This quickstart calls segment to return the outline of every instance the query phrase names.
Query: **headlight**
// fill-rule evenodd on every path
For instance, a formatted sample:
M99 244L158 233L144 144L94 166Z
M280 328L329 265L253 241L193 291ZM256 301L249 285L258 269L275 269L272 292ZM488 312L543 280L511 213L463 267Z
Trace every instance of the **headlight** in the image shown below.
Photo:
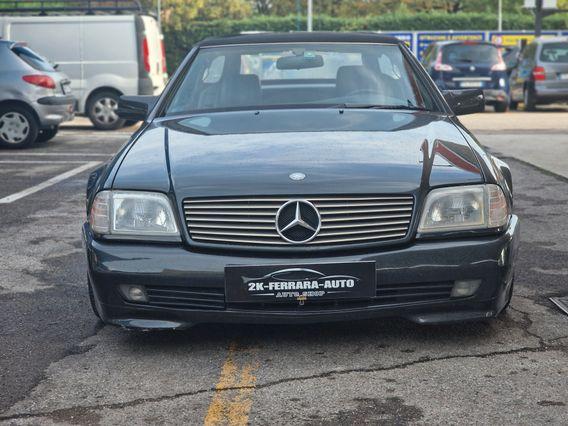
M89 215L89 222L94 232L105 235L130 236L139 236L160 239L174 239L179 240L179 234L169 199L164 194L151 192L119 191L102 191L95 196Z
M497 185L489 184L487 185L465 186L435 189L428 194L424 207L418 230L419 233L443 232L464 230L497 228L506 225L510 216L510 206L501 188Z

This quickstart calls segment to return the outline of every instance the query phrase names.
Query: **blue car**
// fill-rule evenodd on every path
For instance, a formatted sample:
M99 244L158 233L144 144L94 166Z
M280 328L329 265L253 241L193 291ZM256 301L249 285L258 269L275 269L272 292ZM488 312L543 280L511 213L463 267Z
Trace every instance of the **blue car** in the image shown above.
M474 88L483 90L487 104L493 106L496 112L504 112L508 110L509 93L507 68L498 46L488 42L466 41L447 41L433 43L428 47L422 60L422 64L440 89L441 90L464 89Z

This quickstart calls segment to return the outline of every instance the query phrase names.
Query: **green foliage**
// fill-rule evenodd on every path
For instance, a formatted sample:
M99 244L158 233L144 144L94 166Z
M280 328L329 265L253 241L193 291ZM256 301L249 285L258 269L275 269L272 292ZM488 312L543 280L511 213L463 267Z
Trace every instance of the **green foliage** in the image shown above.
M435 11L451 13L466 12L496 12L498 0L313 0L315 14L340 17L365 17L371 15L394 13L408 13L431 12ZM254 10L257 14L266 15L286 16L296 11L296 0L251 0L254 5ZM522 13L523 0L503 0L503 11L509 13ZM306 0L299 0L301 10L306 10Z
M250 0L162 0L162 20L165 25L171 28L183 30L189 21L196 21L205 22L218 19L230 19L239 20L245 18L249 18L252 14L252 8Z
M385 31L404 30L408 31L429 30L488 30L495 29L497 25L496 15L492 13L461 13L453 14L438 12L430 13L404 14L400 13L373 15L363 18L340 18L318 15L314 16L314 30L341 31L358 31L362 30L379 31ZM163 28L166 41L167 57L170 70L174 70L194 43L204 38L216 36L236 35L244 31L262 31L285 32L297 30L297 18L295 14L283 17L271 16L258 16L242 20L178 21L175 26L165 23ZM528 14L505 14L503 18L503 29L508 30L534 29L534 16ZM544 29L563 29L568 27L568 14L556 14L544 19ZM304 29L306 25L305 17L300 17L300 28Z

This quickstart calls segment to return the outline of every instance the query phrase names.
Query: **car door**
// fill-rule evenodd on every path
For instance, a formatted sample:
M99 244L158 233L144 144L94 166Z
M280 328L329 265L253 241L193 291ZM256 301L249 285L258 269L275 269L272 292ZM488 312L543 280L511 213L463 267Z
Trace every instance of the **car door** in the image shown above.
M511 92L513 100L519 101L523 99L523 92L526 82L529 81L531 76L533 59L535 48L535 44L529 44L523 51L520 56L518 65L511 74L510 82L511 84Z
M519 93L520 82L519 79L519 72L523 62L524 58L524 51L519 56L518 61L515 67L511 71L509 78L510 92L511 99L514 101L520 100Z
M91 94L95 90L103 87L113 89L125 95L138 95L138 51L134 23L134 15L102 15L100 16L88 16L83 18L82 37L82 48L84 68L85 86L85 94Z

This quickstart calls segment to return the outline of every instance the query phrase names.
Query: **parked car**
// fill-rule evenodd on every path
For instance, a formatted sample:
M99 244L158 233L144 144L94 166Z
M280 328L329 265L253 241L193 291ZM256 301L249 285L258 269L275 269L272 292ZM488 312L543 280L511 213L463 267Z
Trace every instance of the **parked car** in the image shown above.
M445 41L431 44L425 53L422 63L432 78L441 90L445 90L469 88L478 88L483 90L487 104L492 105L497 112L505 112L508 108L508 81L507 68L498 46L488 42L466 41Z
M0 40L0 145L15 148L25 148L36 142L46 142L55 136L61 123L72 119L74 115L74 101L67 76L55 70L45 59L23 44L5 40Z
M512 109L517 109L519 102L523 102L526 110L534 110L538 104L548 104L556 102L568 102L568 37L552 38L537 38L523 49L517 66L512 72L510 77L511 95L510 105Z
M506 164L487 153L454 116L484 110L483 92L478 89L448 91L443 97L402 40L373 33L266 33L204 40L192 49L160 97L122 97L118 112L125 120L145 120L140 129L108 164L91 173L87 187L87 220L82 229L88 258L88 283L93 311L106 323L135 328L180 328L203 322L300 323L400 316L422 324L494 318L507 307L512 295L514 266L519 242L519 224L512 208L512 176Z
M50 8L46 6L42 9L47 16L0 16L0 37L18 40L24 40L35 50L56 64L70 77L74 94L77 100L77 112L88 116L96 128L103 129L117 129L126 123L118 117L115 112L120 95L147 95L158 94L163 90L167 77L163 38L155 18L141 13L121 15L113 14L109 11L104 15L70 15L50 16ZM113 6L110 2L105 10Z

